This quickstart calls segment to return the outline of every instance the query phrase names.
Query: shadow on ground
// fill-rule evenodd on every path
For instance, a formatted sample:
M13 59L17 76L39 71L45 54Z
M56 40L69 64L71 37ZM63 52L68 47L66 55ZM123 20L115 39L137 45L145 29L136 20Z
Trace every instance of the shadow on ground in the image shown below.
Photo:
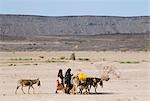
M102 92L92 93L91 91L90 95L108 95L117 94L113 92Z

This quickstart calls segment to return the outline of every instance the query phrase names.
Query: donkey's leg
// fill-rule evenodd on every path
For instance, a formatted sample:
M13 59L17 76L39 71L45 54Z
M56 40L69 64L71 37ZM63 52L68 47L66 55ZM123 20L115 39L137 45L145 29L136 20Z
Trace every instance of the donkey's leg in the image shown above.
M78 86L74 85L74 94L77 94L77 87Z
M17 94L17 90L19 89L20 85L18 85L16 89L15 94Z
M28 94L30 94L29 89L30 91L30 85L28 89Z
M23 89L23 85L21 88L23 93L25 94L25 93Z
M76 94L76 88L74 84L71 90L70 90L72 94Z
M97 93L96 89L97 91L97 86L93 87L95 88L95 93Z
M91 86L92 85L89 85L88 87L88 91L90 94Z
M103 89L103 81L100 81L100 85Z
M85 89L85 94L89 94L88 90L88 86L86 86Z
M57 94L58 92L57 91L59 90L57 86L55 93Z
M79 93L82 94L83 89L81 85L79 88Z
M35 87L31 86L33 89L33 95L35 92L34 88Z
M55 92L57 94L58 93L57 90L57 88Z

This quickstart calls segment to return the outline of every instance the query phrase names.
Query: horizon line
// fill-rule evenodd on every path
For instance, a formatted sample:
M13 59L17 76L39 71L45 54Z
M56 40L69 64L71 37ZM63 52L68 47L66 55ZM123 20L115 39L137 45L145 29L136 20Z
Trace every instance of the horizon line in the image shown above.
M0 14L1 15L14 16L31 16L44 17L80 17L78 16L83 17L87 16L92 17L96 16L103 17L150 17L150 15L136 15L128 16L114 15L91 15L93 14L89 15L83 15L85 14L81 15L47 15L33 14L34 15L30 14L9 14L5 13L7 14Z

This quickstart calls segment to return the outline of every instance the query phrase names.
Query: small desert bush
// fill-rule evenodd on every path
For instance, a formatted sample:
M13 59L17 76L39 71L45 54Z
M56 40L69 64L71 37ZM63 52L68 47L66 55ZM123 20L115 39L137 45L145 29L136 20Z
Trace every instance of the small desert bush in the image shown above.
M28 61L33 59L31 58L13 58L9 60L16 61Z
M119 63L124 64L136 64L141 62L138 61L122 61Z
M127 48L120 48L120 51L123 52L129 51L129 49Z
M56 63L65 62L67 61L55 60L47 60L44 62L51 63Z
M102 66L102 67L100 71L101 73L100 72L101 76L99 76L103 78L103 79L107 78L111 75L114 77L119 79L121 77L121 73L120 72L115 66L111 65L105 65L107 64L103 65Z
M39 56L39 58L44 58L44 56Z
M16 64L10 64L7 66L16 66Z
M79 60L84 61L89 61L91 59L87 58L79 58Z
M60 59L63 60L65 59L65 56L61 56Z

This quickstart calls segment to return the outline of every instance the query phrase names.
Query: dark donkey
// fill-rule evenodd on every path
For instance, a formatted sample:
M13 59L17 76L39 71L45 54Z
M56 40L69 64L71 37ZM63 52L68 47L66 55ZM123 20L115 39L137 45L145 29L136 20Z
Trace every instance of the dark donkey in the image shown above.
M16 94L17 94L17 90L18 90L20 86L21 88L23 93L25 94L24 89L23 91L23 87L29 86L28 91L28 95L29 93L30 87L32 87L33 89L33 94L34 92L34 88L33 85L36 84L38 85L36 86L40 86L41 84L39 79L32 80L28 79L20 79L19 81L18 79L17 86L15 93Z
M95 93L97 93L98 82L102 88L103 86L103 80L102 82L101 78L90 77L92 78L87 78L86 81L87 85L89 85L88 92L89 90L89 94L92 86L93 86L95 90Z

